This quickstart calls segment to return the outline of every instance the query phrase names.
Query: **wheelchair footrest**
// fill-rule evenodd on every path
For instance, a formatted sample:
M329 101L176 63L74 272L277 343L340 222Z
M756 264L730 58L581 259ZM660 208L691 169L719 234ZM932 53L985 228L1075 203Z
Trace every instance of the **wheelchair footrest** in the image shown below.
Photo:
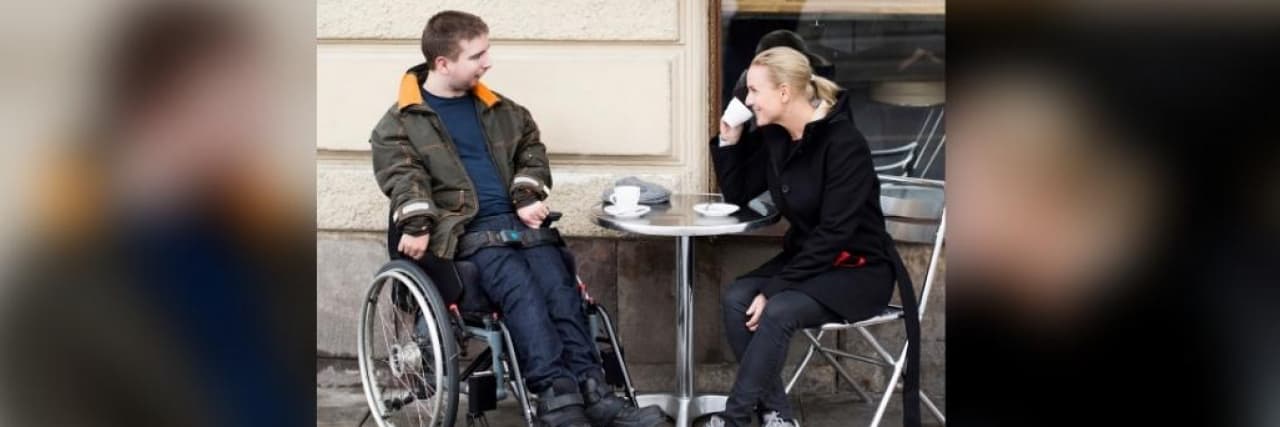
M615 349L601 350L602 363L605 373L606 383L615 387L626 387L626 383L621 363Z
M475 413L477 414L468 413L466 421L468 427L489 427L487 420L483 413Z
M468 418L475 416L480 416L483 420L483 412L496 409L497 405L497 379L492 376L483 376L481 377L472 377L467 380L468 384Z

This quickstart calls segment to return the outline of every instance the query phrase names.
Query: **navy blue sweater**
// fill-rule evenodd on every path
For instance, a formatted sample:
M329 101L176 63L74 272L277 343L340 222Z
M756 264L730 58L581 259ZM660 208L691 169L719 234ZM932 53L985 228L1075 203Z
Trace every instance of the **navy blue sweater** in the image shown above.
M465 168L475 186L479 202L477 218L514 212L512 203L494 163L481 125L473 96L469 94L455 98L445 98L432 95L423 89L423 97L427 104L438 114L454 144Z

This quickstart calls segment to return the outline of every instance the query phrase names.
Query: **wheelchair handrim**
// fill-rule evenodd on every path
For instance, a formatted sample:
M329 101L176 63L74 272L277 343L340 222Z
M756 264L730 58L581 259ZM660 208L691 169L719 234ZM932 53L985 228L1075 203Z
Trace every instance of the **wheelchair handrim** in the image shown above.
M436 317L421 290L404 272L393 269L381 273L376 276L366 296L362 309L358 339L360 343L358 347L358 358L362 382L367 401L376 423L380 426L387 427L386 419L393 415L384 406L384 399L378 381L376 367L373 363L373 345L372 341L374 317L381 293L388 284L405 286L413 297L427 326L429 338L433 350L432 355L435 390L428 402L414 401L413 405L429 403L430 413L425 425L435 425L443 417L442 399L453 390L444 390L446 370L444 364L445 351ZM412 385L406 385L406 390L413 391ZM387 301L394 311L394 303ZM391 345L387 343L389 355ZM392 287L386 292L394 292ZM418 417L421 421L421 410ZM384 330L384 342L386 334Z

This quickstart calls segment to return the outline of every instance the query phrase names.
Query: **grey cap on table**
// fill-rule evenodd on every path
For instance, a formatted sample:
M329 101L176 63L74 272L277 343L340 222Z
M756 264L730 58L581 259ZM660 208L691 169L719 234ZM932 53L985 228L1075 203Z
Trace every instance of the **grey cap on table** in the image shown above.
M614 183L614 187L606 188L602 195L602 201L608 202L610 197L613 193L615 187L620 186L635 186L640 188L639 203L649 205L666 203L669 199L671 195L671 191L658 184L645 181L633 176L629 176L618 180Z

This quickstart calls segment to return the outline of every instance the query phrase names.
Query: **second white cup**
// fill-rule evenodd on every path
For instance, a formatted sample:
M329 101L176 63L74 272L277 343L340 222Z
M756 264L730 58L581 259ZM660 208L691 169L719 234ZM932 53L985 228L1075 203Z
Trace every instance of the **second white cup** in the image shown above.
M609 198L610 203L624 209L630 209L638 206L641 188L637 186L616 186Z

